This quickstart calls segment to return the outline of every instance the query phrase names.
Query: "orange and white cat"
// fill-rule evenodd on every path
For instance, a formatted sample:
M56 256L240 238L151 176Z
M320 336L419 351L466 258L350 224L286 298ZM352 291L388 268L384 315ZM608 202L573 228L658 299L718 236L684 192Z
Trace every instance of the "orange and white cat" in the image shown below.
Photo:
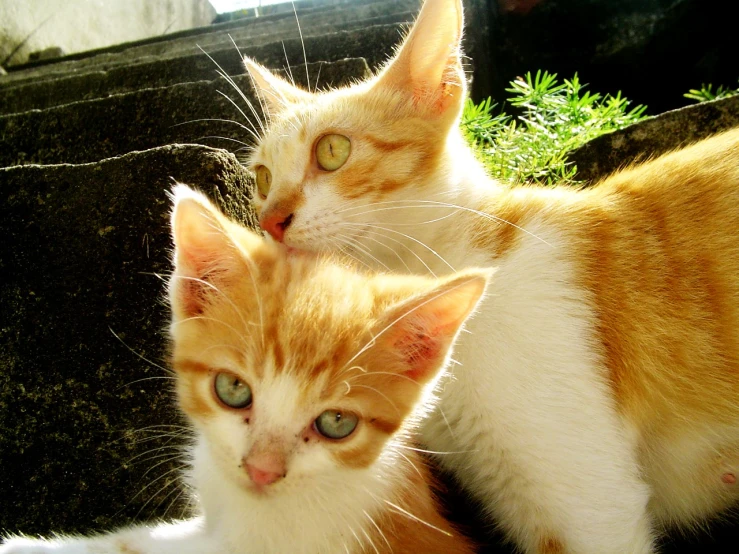
M472 493L525 553L650 554L657 534L669 527L691 528L737 504L739 494L739 129L618 173L588 189L503 185L490 179L464 140L458 125L466 92L460 49L463 21L461 0L426 0L415 24L394 57L373 78L350 87L315 94L298 89L251 60L244 60L267 113L266 131L248 160L258 179L260 224L277 240L298 251L343 251L366 264L403 272L443 274L469 267L495 267L495 287L457 345L452 375L440 384L441 401L421 430L429 449L448 453L438 459Z
M418 552L471 554L473 545L440 514L428 472L412 440L411 434L433 399L432 389L448 361L455 337L483 294L490 271L471 270L443 279L359 274L322 257L291 254L282 246L269 242L222 216L202 195L178 184L172 221L175 246L175 269L170 282L172 357L179 406L195 428L189 481L197 497L201 516L190 521L130 528L89 538L62 537L48 540L15 537L0 546L1 554L142 554L411 553Z

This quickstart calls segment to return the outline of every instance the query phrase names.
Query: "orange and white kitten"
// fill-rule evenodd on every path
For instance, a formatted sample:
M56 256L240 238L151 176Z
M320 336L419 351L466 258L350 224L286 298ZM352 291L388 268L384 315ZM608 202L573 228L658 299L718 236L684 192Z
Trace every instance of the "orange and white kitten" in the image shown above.
M118 554L435 553L472 553L474 547L440 514L428 472L410 436L434 396L432 390L449 357L457 334L483 294L490 271L472 270L441 279L406 276L362 275L323 257L291 254L282 246L267 241L221 215L204 196L180 184L175 189L172 225L175 247L175 269L170 282L172 357L179 406L192 424L195 437L188 480L196 493L201 516L177 523L135 527L89 538L9 539L0 548L0 553Z
M426 0L415 24L396 54L374 78L350 87L318 93L299 90L251 60L244 60L268 114L267 127L249 162L258 177L260 225L276 239L297 250L344 251L367 264L404 272L444 274L467 267L495 267L495 294L487 297L456 348L453 375L442 382L440 404L421 429L428 448L449 453L438 460L473 494L523 551L529 553L652 554L656 535L669 526L690 528L738 503L739 471L739 129L618 173L589 189L504 186L490 179L463 139L458 125L466 92L460 49L463 21L461 0Z

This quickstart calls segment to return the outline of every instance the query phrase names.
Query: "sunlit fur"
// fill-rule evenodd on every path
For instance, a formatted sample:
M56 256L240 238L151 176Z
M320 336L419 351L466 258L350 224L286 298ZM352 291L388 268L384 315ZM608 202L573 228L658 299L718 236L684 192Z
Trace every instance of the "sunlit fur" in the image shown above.
M739 129L620 172L588 189L503 186L489 178L462 138L458 125L466 90L460 52L462 9L459 0L427 0L410 34L393 58L373 79L350 87L319 93L300 91L247 58L246 65L269 115L269 124L249 163L268 166L274 178L270 192L256 202L261 219L292 216L281 240L292 248L316 251L343 251L366 265L408 272L442 274L472 266L495 266L495 286L455 350L454 378L444 381L440 404L424 426L423 437L430 450L449 452L438 459L483 503L492 517L526 553L653 553L654 535L674 525L689 530L738 503L739 493ZM314 161L314 142L329 132L351 138L352 152L345 164L333 173L320 170Z
M364 275L329 259L289 252L223 217L202 195L181 185L176 188L173 221L175 269L170 281L172 359L179 405L196 430L188 481L197 496L201 517L193 521L129 529L93 539L62 539L43 543L20 538L0 547L0 554L39 552L40 545L62 547L62 552L244 554L261 553L473 553L472 544L443 517L435 497L433 481L411 435L434 400L433 390L439 375L448 362L453 341L483 293L490 271L472 270L442 280L408 276ZM213 385L216 374L228 372L250 385L254 401L249 408L231 409L217 399ZM341 441L324 438L312 424L325 409L350 412L360 417L355 431ZM280 478L270 484L258 483L246 469L249 463L280 467Z

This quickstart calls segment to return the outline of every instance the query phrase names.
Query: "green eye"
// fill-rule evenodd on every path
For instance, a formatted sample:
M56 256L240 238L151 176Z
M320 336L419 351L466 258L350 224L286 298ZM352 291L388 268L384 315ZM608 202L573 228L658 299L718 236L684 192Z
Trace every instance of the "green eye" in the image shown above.
M350 139L342 135L334 134L329 134L322 137L317 143L315 152L318 165L323 169L327 171L333 171L338 169L345 164L351 152L351 143Z
M252 402L252 393L249 385L231 373L220 373L216 375L214 386L215 392L218 398L226 405L235 409L241 409L250 406Z
M267 196L271 187L272 179L271 173L269 169L262 165L256 166L256 177L257 187L259 192L263 197Z
M355 414L334 410L327 410L317 417L314 424L316 430L325 437L332 439L342 439L350 435L355 429L358 423L358 418Z

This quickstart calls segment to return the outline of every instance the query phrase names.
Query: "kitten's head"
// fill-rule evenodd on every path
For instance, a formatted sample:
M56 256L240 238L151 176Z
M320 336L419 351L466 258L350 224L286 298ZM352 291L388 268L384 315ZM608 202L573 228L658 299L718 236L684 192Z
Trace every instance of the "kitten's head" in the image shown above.
M413 276L365 275L323 257L292 253L282 245L264 239L222 216L204 196L180 185L175 189L172 225L175 247L175 268L170 283L172 358L180 406L196 427L222 472L249 491L270 494L346 482L346 472L367 471L388 460L394 442L411 428L448 358L454 338L482 295L488 273L475 269L440 280Z
M427 0L413 27L391 61L372 79L346 88L317 93L299 89L246 57L245 63L269 120L265 133L248 160L257 177L258 193L256 203L261 226L279 241L300 250L323 251L375 249L378 240L390 246L404 237L396 232L383 230L388 222L417 223L434 219L433 209L406 210L418 199L448 200L447 192L454 187L454 152L461 143L458 124L467 90L460 52L463 16L461 0ZM421 208L434 208L429 203Z

